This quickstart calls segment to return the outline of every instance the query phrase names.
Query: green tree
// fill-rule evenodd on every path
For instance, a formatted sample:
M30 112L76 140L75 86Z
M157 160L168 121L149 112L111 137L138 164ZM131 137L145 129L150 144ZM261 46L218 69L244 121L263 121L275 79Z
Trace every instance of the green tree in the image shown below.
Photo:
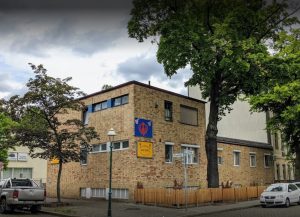
M14 125L15 127L15 123L8 117L3 113L0 113L0 162L2 162L5 169L8 163L8 148L11 146L8 146L7 139L8 141L11 137L11 133L10 135L11 129ZM13 148L12 146L11 148ZM1 171L1 167L0 169Z
M260 111L272 111L272 116L268 122L268 128L274 132L280 131L283 135L283 140L288 147L289 153L297 156L294 160L295 166L295 178L300 181L300 39L300 30L297 29L290 32L281 32L277 41L273 46L274 54L269 60L266 68L268 72L265 79L265 88L261 93L250 98L250 102L253 110ZM290 155L288 159L292 159Z
M104 84L102 87L102 90L106 90L112 88L113 86L108 84Z
M210 110L205 142L207 161L207 173L208 187L219 187L219 179L217 157L217 136L218 130L217 123L225 113L236 100L238 95L254 93L260 89L260 81L263 73L262 64L269 55L267 41L276 40L280 31L298 21L291 16L298 8L288 13L288 1L273 1L268 4L262 0L247 1L243 0L222 0L218 1L208 0L134 0L128 27L129 36L141 42L148 38L157 43L158 47L157 56L158 62L163 64L165 72L170 77L175 74L179 68L190 67L193 72L192 76L184 85L199 85L203 96L210 101Z
M57 187L57 200L61 203L60 186L60 182L63 164L72 161L80 161L80 152L81 148L89 149L91 140L99 138L93 127L85 127L81 120L75 117L81 117L80 113L86 108L80 101L78 97L84 94L76 88L68 84L71 78L60 79L51 77L47 75L47 70L41 65L37 66L30 64L36 76L27 82L28 92L22 97L15 97L10 100L8 108L15 108L14 110L10 109L9 112L18 111L13 116L18 118L18 126L14 128L15 139L11 141L29 148L31 156L50 160L55 159L59 160L58 166Z

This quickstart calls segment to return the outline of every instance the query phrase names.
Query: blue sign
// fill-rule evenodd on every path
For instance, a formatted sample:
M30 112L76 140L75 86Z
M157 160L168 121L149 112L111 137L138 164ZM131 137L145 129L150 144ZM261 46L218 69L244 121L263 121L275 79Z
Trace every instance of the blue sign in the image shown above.
M142 119L138 118L135 118L135 136L139 137L143 137L152 138L152 125L153 125L151 120Z

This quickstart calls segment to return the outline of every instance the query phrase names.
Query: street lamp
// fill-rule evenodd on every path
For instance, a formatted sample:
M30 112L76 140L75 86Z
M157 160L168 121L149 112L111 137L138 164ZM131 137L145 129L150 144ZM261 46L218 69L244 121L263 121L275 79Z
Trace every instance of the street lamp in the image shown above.
M108 209L108 217L112 217L111 204L112 187L111 189L112 182L112 150L113 146L112 142L114 138L114 137L116 134L115 130L112 127L108 132L107 134L109 138L110 144L110 157L109 178L109 194L108 192L109 196Z

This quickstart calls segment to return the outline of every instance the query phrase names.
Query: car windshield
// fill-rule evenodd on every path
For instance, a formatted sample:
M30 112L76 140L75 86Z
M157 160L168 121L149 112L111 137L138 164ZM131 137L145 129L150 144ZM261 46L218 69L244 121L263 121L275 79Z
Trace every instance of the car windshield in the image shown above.
M268 192L279 192L283 191L284 187L285 186L279 185L273 185L269 186L266 190Z

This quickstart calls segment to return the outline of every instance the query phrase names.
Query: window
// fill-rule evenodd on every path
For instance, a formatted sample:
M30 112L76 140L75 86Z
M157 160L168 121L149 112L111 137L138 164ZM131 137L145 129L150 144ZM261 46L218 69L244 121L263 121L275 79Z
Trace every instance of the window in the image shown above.
M180 108L180 122L185 124L197 126L198 124L198 110L195 108L193 108L181 105Z
M127 104L129 99L128 95L123 95L125 96L117 97L112 99L113 103L112 106L117 106Z
M88 152L86 148L81 148L80 151L80 164L82 165L86 165L87 163L87 156Z
M264 164L265 168L269 168L270 167L272 162L271 155L269 154L264 154Z
M185 159L186 164L195 164L199 162L198 156L198 152L199 146L193 145L184 145L186 144L182 145L182 153L188 153L184 156L186 156Z
M298 190L298 187L297 186L293 184L289 184L288 187L289 192L290 191L294 191Z
M104 144L97 144L92 146L92 151L90 152L103 152L107 150L107 144L106 143Z
M223 148L218 148L218 156L217 161L218 159L218 164L221 165L223 164L223 159L222 154Z
M172 102L166 101L165 102L165 120L168 121L172 121Z
M121 141L113 142L113 150L118 150L125 149L129 148L129 141L127 140L125 141Z
M234 166L240 166L240 151L237 150L233 152L233 154Z
M250 167L256 167L256 154L254 153L250 153L249 155L250 163Z
M106 109L107 107L107 101L104 101L93 105L93 110L94 112Z
M87 125L88 123L88 119L89 113L88 112L88 108L86 107L83 112L82 115L82 121L84 125Z
M169 163L173 161L173 143L165 143L165 162L168 162Z
M31 179L32 177L32 168L8 168L5 170L3 170L3 177L2 177L3 179L10 178L27 178Z

